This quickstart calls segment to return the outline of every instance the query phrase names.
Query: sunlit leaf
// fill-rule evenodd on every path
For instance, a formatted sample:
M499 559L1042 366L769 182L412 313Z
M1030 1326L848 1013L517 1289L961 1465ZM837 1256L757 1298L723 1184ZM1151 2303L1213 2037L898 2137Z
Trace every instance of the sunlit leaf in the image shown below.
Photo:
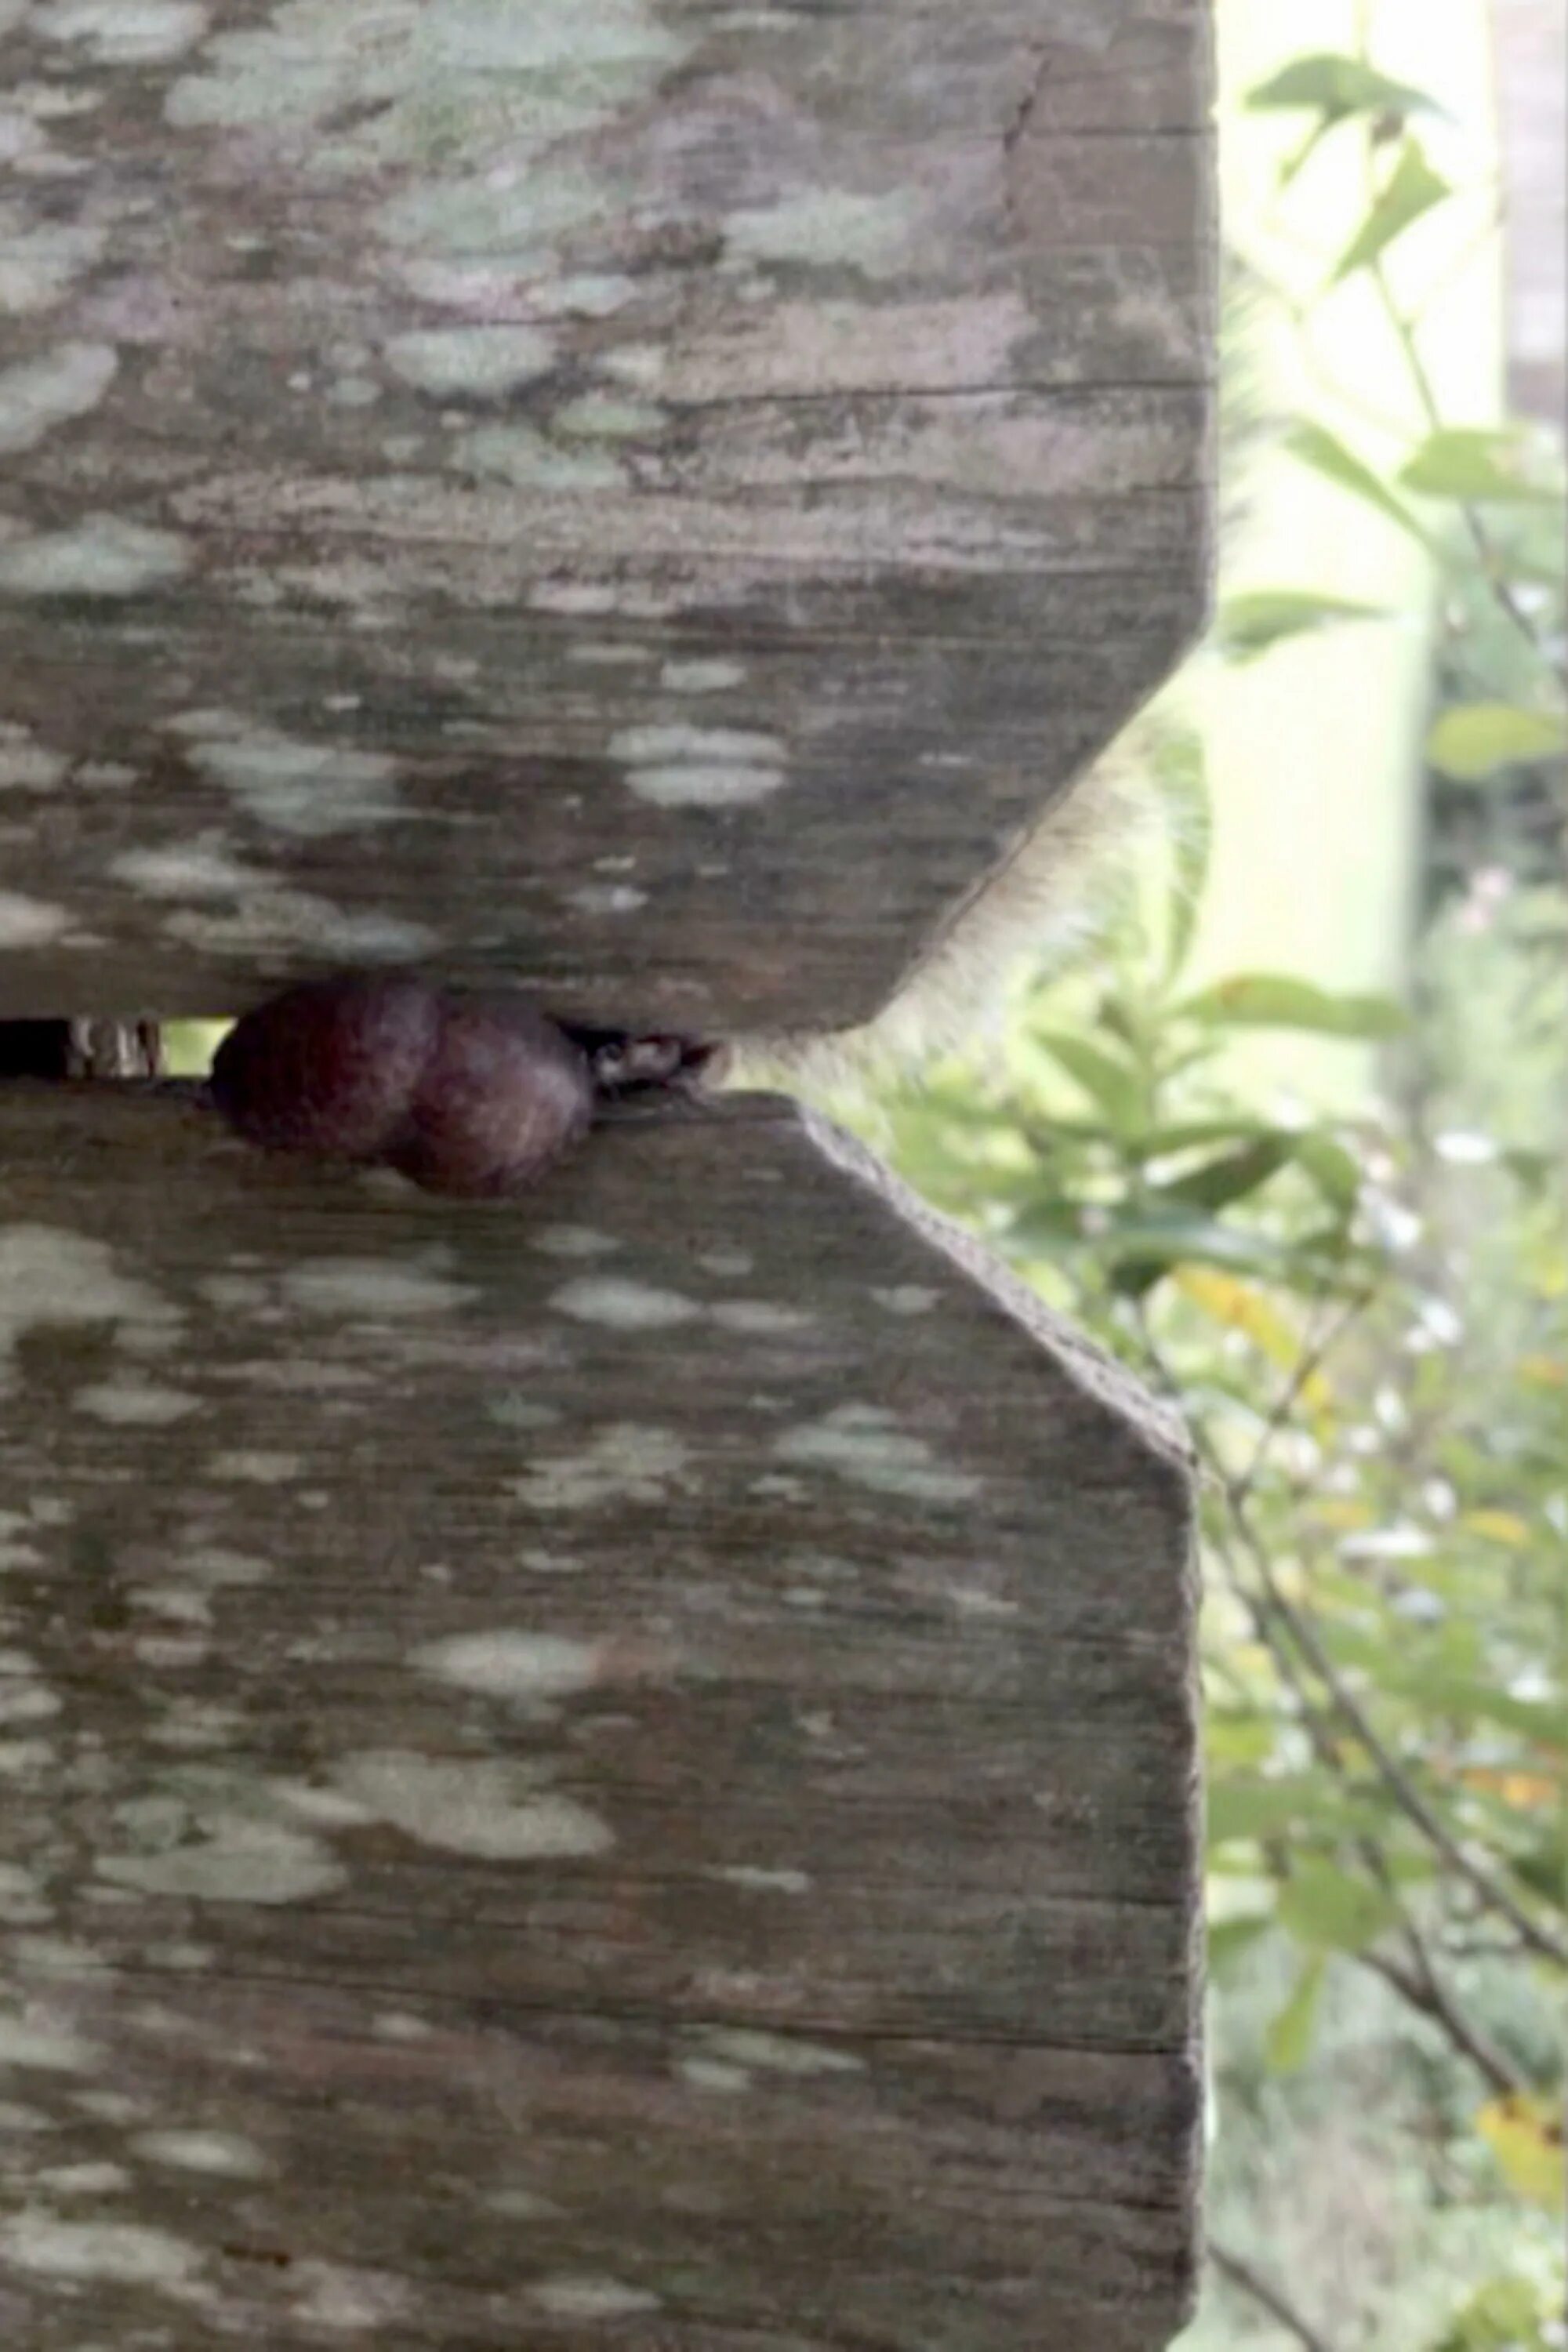
M1414 514L1384 484L1381 478L1325 426L1313 419L1300 421L1286 436L1284 446L1289 453L1327 479L1377 509L1425 548L1435 553L1436 545Z
M1432 433L1401 470L1399 479L1405 488L1420 495L1455 499L1466 502L1503 501L1555 505L1562 496L1561 487L1543 482L1530 474L1530 446L1517 433L1482 428L1447 428Z
M1326 1971L1326 1958L1317 1951L1304 1962L1289 1997L1269 2022L1263 2036L1266 2063L1274 2074L1296 2073L1310 2055Z
M1336 283L1376 261L1389 245L1421 217L1453 193L1449 183L1429 164L1418 140L1406 138L1389 179L1373 202L1363 224L1336 266L1331 278Z
M1475 2116L1477 2129L1492 2151L1509 2184L1518 2195L1556 2214L1563 2210L1565 2188L1563 2113L1556 2102L1524 2093L1515 2093L1487 2103Z
M1274 1921L1268 1914L1253 1914L1209 1923L1205 1937L1207 1969L1210 1979L1225 1974L1271 1929Z
M1310 982L1289 975L1248 974L1226 979L1184 1001L1175 1010L1182 1016L1217 1025L1279 1027L1352 1038L1380 1039L1398 1034L1405 1026L1405 1014L1391 1000L1381 996L1330 992Z
M1215 635L1218 648L1234 661L1251 659L1282 640L1315 632L1336 624L1388 618L1386 607L1304 591L1263 590L1241 593L1226 599L1216 614Z
M1568 739L1563 715L1499 701L1459 704L1444 712L1429 731L1425 748L1427 762L1453 779L1465 782L1483 782L1502 768L1550 759L1561 754Z
M1528 1549L1532 1539L1532 1530L1529 1523L1515 1514L1495 1508L1479 1508L1461 1514L1457 1524L1465 1530L1514 1549Z
M1295 58L1277 73L1247 92L1244 103L1251 110L1311 110L1335 121L1353 113L1405 116L1417 112L1441 114L1445 111L1433 98L1416 87L1389 79L1357 56L1336 53L1314 53Z
M1101 1106L1116 1127L1126 1132L1140 1124L1144 1100L1141 1079L1129 1063L1082 1038L1057 1031L1035 1031L1036 1041L1048 1051L1085 1092Z
M1517 1811L1531 1811L1557 1806L1562 1801L1563 1788L1556 1777L1500 1770L1480 1767L1468 1767L1458 1776L1468 1789L1496 1796L1504 1806Z
M1157 1189L1160 1199L1215 1213L1257 1192L1293 1158L1289 1140L1275 1136L1266 1136L1239 1149L1220 1153L1189 1172L1162 1183Z
M1396 1922L1397 1907L1381 1888L1326 1861L1307 1861L1295 1867L1280 1892L1278 1907L1280 1923L1310 1949L1354 1952L1364 1950Z
M1173 1278L1176 1287L1216 1323L1244 1333L1269 1360L1283 1369L1293 1369L1300 1357L1301 1342L1300 1333L1260 1290L1235 1276L1212 1266L1193 1265L1180 1268Z

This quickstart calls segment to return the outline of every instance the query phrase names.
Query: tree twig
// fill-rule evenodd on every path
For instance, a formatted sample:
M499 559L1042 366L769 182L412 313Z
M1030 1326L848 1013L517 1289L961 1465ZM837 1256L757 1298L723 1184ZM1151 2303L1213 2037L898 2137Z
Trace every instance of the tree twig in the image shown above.
M1279 2324L1294 2336L1305 2352L1336 2352L1331 2342L1297 2310L1283 2293L1249 2263L1210 2236L1207 2242L1208 2257L1217 2273L1258 2302Z
M1410 1780L1344 1680L1305 1613L1289 1600L1279 1584L1268 1549L1253 1523L1247 1494L1237 1492L1236 1479L1216 1454L1211 1437L1200 1422L1191 1424L1197 1451L1226 1503L1230 1522L1268 1607L1321 1682L1337 1711L1372 1760L1394 1802L1448 1864L1480 1896L1488 1907L1507 1919L1523 1943L1538 1956L1568 1971L1568 1946L1538 1923L1483 1864L1472 1858ZM1179 1391L1149 1326L1142 1300L1137 1314L1150 1362L1167 1389L1179 1396Z

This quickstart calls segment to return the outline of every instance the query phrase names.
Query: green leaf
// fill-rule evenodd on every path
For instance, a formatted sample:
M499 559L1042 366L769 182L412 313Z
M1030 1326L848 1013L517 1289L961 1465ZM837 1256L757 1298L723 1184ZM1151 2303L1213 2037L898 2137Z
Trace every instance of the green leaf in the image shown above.
M1433 99L1415 86L1393 80L1353 55L1318 53L1295 58L1279 72L1247 93L1245 102L1249 110L1311 110L1334 121L1356 113L1405 116L1416 112L1445 113Z
M1139 1296L1173 1268L1184 1264L1203 1264L1249 1273L1274 1282L1289 1281L1290 1268L1285 1255L1268 1237L1199 1215L1161 1212L1152 1208L1118 1219L1108 1233L1099 1238L1098 1245L1110 1262L1113 1286L1125 1295Z
M1430 166L1417 140L1409 137L1404 142L1393 172L1333 271L1331 282L1336 283L1376 261L1387 247L1418 219L1452 194L1451 184Z
M1358 1952L1366 1948L1397 1921L1396 1906L1381 1889L1328 1862L1310 1861L1298 1864L1280 1891L1278 1908L1280 1923L1310 1950Z
M1308 418L1299 423L1286 436L1284 446L1288 452L1331 481L1377 509L1432 553L1437 552L1434 542L1406 506L1384 485L1380 477L1321 424Z
M1300 1772L1272 1775L1232 1773L1211 1779L1206 1796L1206 1838L1210 1844L1266 1838L1306 1826L1321 1830L1343 1827L1345 1808L1337 1790L1320 1773Z
M1401 484L1416 494L1479 502L1500 501L1555 505L1562 496L1561 488L1532 479L1522 468L1529 457L1528 446L1516 432L1480 428L1447 428L1433 433L1400 471Z
M1208 1927L1205 1938L1207 1973L1212 1979L1225 1975L1245 1953L1252 1948L1273 1926L1271 1916L1265 1914L1251 1914L1215 1922Z
M1159 1197L1214 1213L1258 1191L1294 1157L1291 1139L1269 1135L1234 1150L1220 1153L1190 1172L1156 1187Z
M1444 712L1428 733L1425 753L1430 764L1450 777L1462 782L1482 782L1502 768L1551 759L1562 753L1566 737L1563 715L1501 702L1479 702L1456 706Z
M1361 1197L1363 1170L1352 1153L1332 1138L1319 1131L1309 1131L1295 1138L1294 1153L1299 1163L1326 1200L1337 1210L1348 1213Z
M1291 1994L1267 2027L1264 2037L1264 2055L1270 2071L1279 2074L1298 2072L1310 2053L1326 1969L1326 1958L1321 1953L1314 1953L1304 1962Z
M1221 652L1235 662L1250 660L1282 640L1312 633L1335 624L1388 618L1388 609L1352 600L1292 590L1260 590L1232 595L1221 604L1216 618L1215 639Z
M1066 1032L1034 1031L1033 1040L1051 1054L1084 1091L1103 1108L1114 1127L1123 1133L1134 1130L1142 1121L1144 1107L1143 1089L1136 1071L1123 1059Z
M1378 995L1331 993L1309 982L1288 975L1249 974L1230 977L1184 1001L1175 1010L1180 1015L1214 1026L1279 1027L1350 1038L1382 1039L1399 1034L1405 1025L1404 1013L1391 1000Z

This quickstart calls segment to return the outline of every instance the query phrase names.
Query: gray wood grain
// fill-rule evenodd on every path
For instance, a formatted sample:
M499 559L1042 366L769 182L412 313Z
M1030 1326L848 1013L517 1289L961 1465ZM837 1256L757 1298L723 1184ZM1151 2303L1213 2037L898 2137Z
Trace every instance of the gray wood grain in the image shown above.
M770 1097L618 1118L525 1203L455 1210L385 1180L257 1157L168 1091L13 1085L0 1094L0 2319L26 2352L171 2352L369 2341L395 2352L564 2352L609 2340L649 2352L1158 2351L1183 2315L1193 2275L1197 2116L1193 1602L1186 1461L1164 1415L842 1140Z
M131 12L4 0L5 180L0 207L0 1015L227 1013L322 962L419 959L462 978L504 970L579 1015L714 1032L843 1025L874 1010L928 935L1161 679L1202 615L1208 538L1209 169L1204 0L848 0L728 9L707 0L161 0Z

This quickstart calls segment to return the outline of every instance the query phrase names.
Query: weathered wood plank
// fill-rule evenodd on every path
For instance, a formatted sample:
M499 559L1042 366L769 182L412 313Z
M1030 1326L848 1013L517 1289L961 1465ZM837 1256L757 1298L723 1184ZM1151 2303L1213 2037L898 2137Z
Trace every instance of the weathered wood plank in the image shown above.
M846 1024L875 1008L932 929L1159 680L1194 626L1205 597L1209 347L1205 15L1201 0L832 0L737 11L697 0L587 0L548 11L506 0L168 0L127 18L38 1L6 8L8 193L0 198L0 1016L237 1011L279 978L331 961L416 958L465 978L505 969L577 1014L720 1032Z
M837 1140L771 1099L620 1118L523 1205L454 1209L381 1178L329 1174L249 1153L194 1107L151 1090L14 1085L0 1091L0 2309L27 2352L368 2338L399 2352L563 2351L605 2336L665 2352L1157 2348L1176 2326L1192 2276L1195 2152L1194 1741L1187 1488L1182 1451L1162 1414Z

